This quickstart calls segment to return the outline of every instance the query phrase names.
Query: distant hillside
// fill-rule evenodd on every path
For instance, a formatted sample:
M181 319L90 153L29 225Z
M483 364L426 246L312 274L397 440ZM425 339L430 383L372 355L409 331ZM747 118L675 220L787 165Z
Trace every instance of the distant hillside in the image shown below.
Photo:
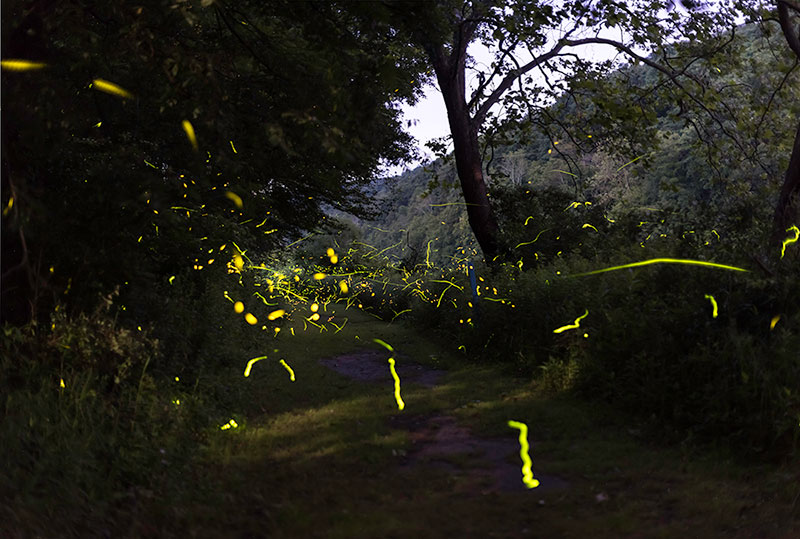
M734 41L743 61L727 65L715 58L706 63L701 75L720 78L728 108L733 104L739 116L738 124L727 126L740 137L736 142L720 135L711 147L699 137L718 128L707 116L686 113L664 92L654 104L657 136L641 145L646 149L638 156L625 155L599 139L591 152L581 154L565 137L556 148L542 132L534 132L509 145L496 148L492 159L488 150L484 165L506 240L512 245L529 240L545 226L530 227L535 220L546 221L546 216L526 213L526 209L553 213L552 204L589 201L610 220L633 213L651 216L654 226L643 228L640 240L658 233L687 231L699 227L732 234L761 225L770 217L787 162L797 115L786 114L786 110L798 112L799 104L791 99L791 87L800 83L796 72L789 74L784 91L771 95L784 74L767 67L774 64L772 45L781 52L780 36L766 36L756 27L741 27ZM477 246L469 226L451 156L383 181L376 186L375 202L381 213L373 222L354 222L349 234L399 262L444 264L463 249L473 253ZM639 87L657 86L658 74L648 67L632 65L622 69L623 76ZM553 114L567 115L574 106L566 99L550 108ZM736 144L754 149L749 161ZM707 221L709 215L715 215L714 222Z

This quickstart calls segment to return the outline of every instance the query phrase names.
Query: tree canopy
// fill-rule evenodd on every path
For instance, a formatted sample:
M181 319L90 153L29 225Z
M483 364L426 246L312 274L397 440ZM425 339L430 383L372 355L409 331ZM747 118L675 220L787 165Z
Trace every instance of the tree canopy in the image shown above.
M289 243L306 231L325 223L325 208L337 208L362 216L371 210L359 194L383 165L401 162L414 151L409 137L402 129L398 102L415 100L425 80L425 65L420 52L393 39L391 26L370 14L371 6L349 10L335 4L295 2L191 2L166 0L135 5L82 2L7 2L3 4L3 122L3 243L3 318L28 319L55 292L69 287L90 292L176 274L183 269L203 265L208 250L248 236L248 247L264 250Z

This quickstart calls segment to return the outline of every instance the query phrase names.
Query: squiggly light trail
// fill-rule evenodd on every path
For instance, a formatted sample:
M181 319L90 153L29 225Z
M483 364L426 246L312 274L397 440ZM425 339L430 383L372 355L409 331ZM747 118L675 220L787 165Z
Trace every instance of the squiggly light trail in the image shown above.
M553 333L561 333L564 331L571 329L577 329L580 325L580 320L584 318L589 315L588 309L586 309L584 314L578 317L573 324L563 326L554 330Z
M527 438L528 427L525 423L509 420L508 423L509 426L520 430L519 438L520 448L520 455L523 462L522 470L523 476L523 481L528 488L534 488L539 486L540 482L534 478L531 468L532 463L529 454L529 444Z

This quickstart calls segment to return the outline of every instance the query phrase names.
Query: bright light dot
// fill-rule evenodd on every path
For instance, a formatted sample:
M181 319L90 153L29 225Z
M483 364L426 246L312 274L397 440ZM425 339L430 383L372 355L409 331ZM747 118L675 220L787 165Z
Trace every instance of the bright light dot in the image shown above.
M342 293L347 293L348 291L348 286L346 282L347 281L340 281L339 286Z
M243 312L244 310L244 306L242 302L238 301L234 304L234 309L237 314L239 314Z
M327 256L331 257L335 255L335 252L333 248L328 248L326 252Z
M314 313L311 317L310 319L313 321L315 321L319 320L320 316L318 313Z
M245 314L245 320L251 325L256 325L258 321L256 317L250 313Z
M313 279L316 280L321 280L325 278L327 276L323 273L316 273L313 275Z
M312 312L317 312L319 308L319 306L317 303L313 303L310 308Z

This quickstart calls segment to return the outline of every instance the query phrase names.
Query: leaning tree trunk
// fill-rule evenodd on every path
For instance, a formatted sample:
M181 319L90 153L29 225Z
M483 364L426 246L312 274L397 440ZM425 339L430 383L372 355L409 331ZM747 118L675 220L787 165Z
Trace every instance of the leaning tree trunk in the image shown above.
M800 226L800 124L798 126L794 141L793 148L783 185L781 189L774 217L772 244L780 244L787 234L787 229L792 226Z
M488 263L493 262L499 253L499 227L488 197L488 192L483 172L481 154L478 139L478 126L471 117L465 97L465 70L459 64L464 62L464 55L445 56L440 47L431 47L429 51L446 106L453 143L456 168L465 201L470 226Z
M771 239L773 243L778 244L786 237L786 229L792 226L800 226L799 218L800 214L800 124L795 137L789 164L776 208ZM796 30L792 22L790 9L796 15L800 15L800 5L797 1L777 0L778 17L780 25L787 43L796 56L800 59L800 30Z

